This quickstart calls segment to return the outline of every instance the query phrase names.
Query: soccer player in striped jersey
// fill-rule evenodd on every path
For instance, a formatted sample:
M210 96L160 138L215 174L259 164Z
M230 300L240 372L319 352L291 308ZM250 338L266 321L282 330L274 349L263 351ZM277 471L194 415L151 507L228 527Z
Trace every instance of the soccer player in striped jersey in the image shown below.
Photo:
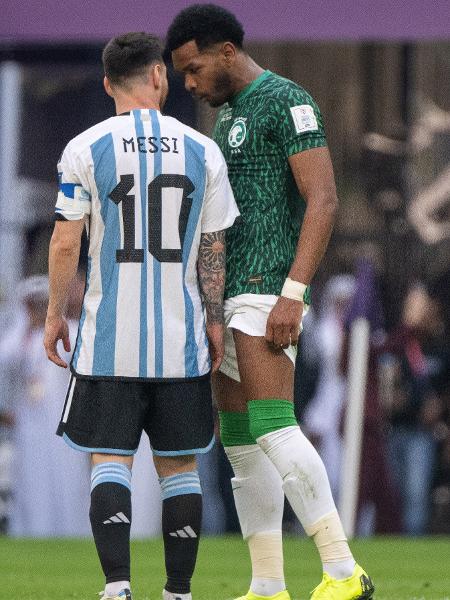
M228 165L231 184L243 219L227 232L227 277L224 308L227 325L224 361L215 379L214 387L220 414L222 441L235 474L233 484L235 501L244 538L248 541L252 563L252 579L249 592L239 600L290 600L284 581L281 526L285 494L307 533L314 539L323 563L324 578L312 595L312 600L349 600L372 597L373 587L370 579L352 556L332 496L325 468L317 452L300 430L294 414L293 391L295 347L301 328L302 313L310 301L309 285L325 251L332 229L337 203L334 178L321 115L318 106L307 92L295 83L261 68L243 49L244 29L233 15L223 8L210 4L189 6L177 16L170 27L167 38L167 50L171 51L175 68L185 74L186 89L213 106L224 105L218 116L213 136L222 150Z
M86 287L77 340L71 363L72 376L58 432L70 446L92 454L91 521L93 534L106 581L104 598L130 600L130 577L131 467L142 431L148 433L164 499L162 521L167 579L163 592L163 600L190 600L190 582L196 561L201 519L201 490L194 454L208 451L214 440L209 371L218 369L224 352L223 294L225 275L225 229L231 226L238 214L222 154L213 141L160 112L168 91L166 71L157 39L145 33L129 33L111 40L104 49L105 89L115 102L117 115L88 129L69 142L58 165L60 189L56 206L56 221L49 252L50 295L44 342L49 359L62 367L67 366L57 353L57 342L61 339L66 350L70 349L67 324L64 315L70 284L76 272L83 228L87 227L89 243Z

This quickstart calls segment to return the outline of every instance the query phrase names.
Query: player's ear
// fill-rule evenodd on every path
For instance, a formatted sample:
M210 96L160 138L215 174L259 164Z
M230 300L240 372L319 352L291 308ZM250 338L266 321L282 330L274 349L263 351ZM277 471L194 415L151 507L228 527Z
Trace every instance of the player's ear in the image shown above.
M160 89L161 86L163 73L162 72L163 67L160 63L156 63L152 68L153 85L156 90Z
M113 97L113 94L111 86L109 79L105 76L103 80L104 87L107 94L111 97Z
M236 50L235 45L230 42L226 42L222 45L221 52L227 66L231 66L233 64L236 57Z

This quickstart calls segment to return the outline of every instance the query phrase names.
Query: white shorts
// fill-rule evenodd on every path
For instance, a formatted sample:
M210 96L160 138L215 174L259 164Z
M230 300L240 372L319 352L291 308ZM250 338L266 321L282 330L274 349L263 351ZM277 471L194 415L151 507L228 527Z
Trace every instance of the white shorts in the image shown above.
M224 304L224 311L226 328L225 333L225 352L220 371L229 377L239 382L240 378L236 353L232 329L237 329L248 335L258 337L264 337L266 332L266 327L268 316L278 299L276 295L243 294L227 299ZM294 365L296 359L297 351L297 347L290 346L284 351ZM305 315L307 308L306 306L303 315ZM302 327L300 324L300 332Z

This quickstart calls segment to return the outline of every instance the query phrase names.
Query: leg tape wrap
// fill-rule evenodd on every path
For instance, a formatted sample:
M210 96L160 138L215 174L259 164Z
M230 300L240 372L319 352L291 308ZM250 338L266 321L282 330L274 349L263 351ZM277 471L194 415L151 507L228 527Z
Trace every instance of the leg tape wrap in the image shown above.
M323 563L331 563L338 562L353 558L337 511L333 511L315 523L305 528L307 535L312 536L317 547Z
M248 542L252 565L252 578L267 579L284 580L282 541L282 534L280 530L279 532L262 533L253 535L249 537Z

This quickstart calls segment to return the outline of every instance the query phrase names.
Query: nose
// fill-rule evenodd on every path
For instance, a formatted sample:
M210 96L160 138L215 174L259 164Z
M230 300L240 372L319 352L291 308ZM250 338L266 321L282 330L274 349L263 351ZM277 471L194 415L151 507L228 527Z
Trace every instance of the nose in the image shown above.
M185 88L188 92L192 93L195 92L196 86L196 84L194 79L191 74L186 74L185 79Z

